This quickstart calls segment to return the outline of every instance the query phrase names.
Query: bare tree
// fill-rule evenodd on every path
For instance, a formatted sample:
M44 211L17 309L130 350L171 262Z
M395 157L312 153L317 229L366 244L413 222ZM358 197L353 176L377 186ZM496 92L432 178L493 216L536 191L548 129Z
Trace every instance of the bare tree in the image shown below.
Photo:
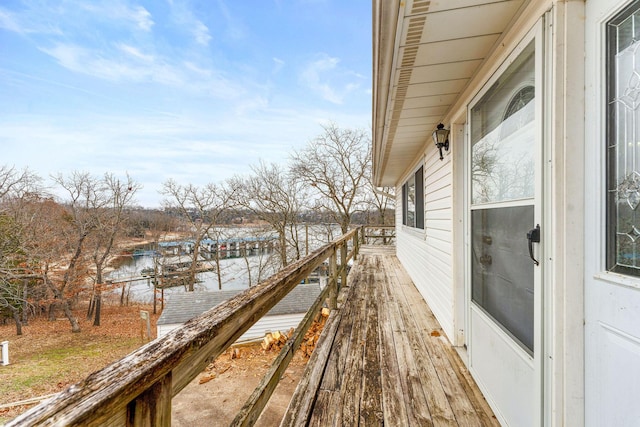
M85 286L84 280L88 271L88 262L85 246L91 234L96 232L100 227L99 218L101 212L109 206L109 199L106 195L103 182L87 173L75 171L68 177L59 174L52 178L67 193L69 198L66 202L65 207L67 211L67 221L69 225L69 230L66 234L67 243L70 250L70 256L61 280L47 282L56 299L60 300L65 315L71 324L72 332L80 332L80 327L71 310L73 299Z
M244 237L251 237L255 238L256 246L252 249L246 243L244 249L241 254L244 260L247 273L247 281L249 287L260 282L263 278L275 273L281 266L280 257L275 257L271 256L271 252L265 246L264 237L272 232L270 225L263 227L255 227L249 230L243 230Z
M318 203L320 208L329 210L333 215L335 220L340 226L343 233L347 232L354 212L363 209L365 203L366 185L366 177L370 175L371 164L370 137L366 131L355 129L341 129L334 122L323 127L324 133L313 140L302 151L294 151L292 158L292 171L294 176L315 189L319 195Z
M216 224L224 211L229 208L229 204L231 193L223 188L211 183L201 188L190 184L183 186L172 180L168 180L164 184L161 193L166 197L165 204L168 208L177 210L188 225L193 241L193 249L191 253L191 264L188 274L188 290L193 292L200 258L201 243ZM222 288L222 279L220 273L219 257L216 255L216 266L218 277L219 287Z
M177 223L176 218L163 211L154 211L147 214L148 218L148 229L154 243L157 243L161 240L169 233L175 230Z
M40 185L41 178L26 168L22 170L18 170L14 167L3 165L0 168L0 200L1 200L8 196L24 194L29 192Z
M112 253L116 239L125 230L126 214L126 209L132 202L135 194L141 187L128 174L123 182L112 174L106 173L96 190L100 193L100 198L106 202L101 206L97 206L91 212L95 219L95 230L88 242L92 252L91 256L95 269L95 278L92 295L87 315L89 319L95 314L93 326L100 326L102 299L102 292L104 287L103 272L107 261Z
M23 298L23 293L21 287L21 280L22 273L19 269L21 249L20 226L10 216L5 213L0 213L0 310L8 311L15 322L17 335L22 335L22 323L20 314L26 299Z
M385 187L379 188L375 187L371 181L369 181L371 192L368 201L369 205L376 214L376 218L374 220L370 220L367 222L382 225L387 225L391 223L391 219L393 219L395 203L395 189L391 187Z
M50 318L54 317L55 306L60 304L75 333L80 331L79 324L70 311L73 301L84 288L89 274L89 260L93 259L96 270L95 290L96 324L99 324L100 308L100 294L103 268L114 244L116 235L121 229L124 208L131 199L138 186L128 177L123 184L112 175L106 174L103 179L94 178L87 173L75 172L66 177L60 174L52 178L69 196L64 205L58 204L39 187L40 178L26 171L20 173L8 168L0 168L2 185L0 201L0 276L0 305L6 305L17 319L17 311L21 306L23 315L29 299L50 300ZM37 295L30 295L38 286ZM91 257L86 253L92 248Z
M12 167L0 166L0 310L9 311L16 324L16 331L18 335L22 335L22 323L28 321L27 315L29 288L34 280L40 277L32 271L33 263L29 258L34 241L29 239L30 227L29 221L33 218L26 209L32 199L37 199L42 190L40 186L41 178L26 169L19 171Z
M301 259L302 251L299 232L299 217L304 203L307 199L307 191L300 181L291 176L280 166L274 163L268 165L262 162L258 165L252 167L253 174L246 177L236 176L229 181L229 187L233 188L235 204L246 209L262 220L268 223L278 235L278 242L279 256L283 267L287 265L291 259ZM292 255L287 254L290 247L292 251Z

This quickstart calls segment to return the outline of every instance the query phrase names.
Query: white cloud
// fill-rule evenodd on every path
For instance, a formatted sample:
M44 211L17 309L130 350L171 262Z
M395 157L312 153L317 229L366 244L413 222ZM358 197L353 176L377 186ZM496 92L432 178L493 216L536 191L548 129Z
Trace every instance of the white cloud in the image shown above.
M56 59L60 65L72 71L79 73L114 82L151 82L172 87L177 87L196 94L211 96L224 99L235 99L246 92L241 84L228 80L211 69L199 65L191 61L182 61L178 58L172 59L156 57L142 52L140 48L126 44L117 44L113 50L107 50L99 51L74 44L57 43L52 48L41 48L41 50Z
M74 16L75 12L80 13L82 19L88 22L99 21L104 21L120 25L123 23L128 23L133 25L132 30L137 30L145 32L149 32L154 24L152 16L143 6L131 6L120 0L111 0L113 1L99 2L71 1L65 5L68 9L60 8L50 8L50 13L57 15L61 19L67 17Z
M171 10L171 16L180 29L186 29L186 31L192 35L196 43L202 46L207 46L212 38L209 29L206 24L196 17L190 9L188 8L186 3L180 2L170 1Z
M205 77L211 77L213 73L211 69L205 68L198 65L191 61L185 61L184 64L185 68L192 72L193 72L200 76Z
M198 20L193 22L193 27L192 31L197 43L204 46L207 46L212 37L210 36L208 27L205 24Z
M23 35L28 34L62 35L62 31L58 28L57 24L46 18L46 12L40 11L30 11L26 13L12 13L4 8L0 7L0 28Z
M150 13L142 6L139 6L132 10L130 15L132 20L137 24L138 28L144 31L150 31L154 23Z
M301 83L318 94L324 99L332 103L340 105L348 95L358 90L361 85L361 81L366 78L362 75L340 67L340 59L336 57L332 57L326 54L320 54L317 59L308 63L301 73L299 78Z
M277 74L285 65L285 61L281 59L275 57L271 59L274 61L274 66L272 70L272 74Z
M1 8L0 9L0 28L14 32L19 33L23 33L23 27L19 24L15 15Z
M339 58L330 57L324 54L321 58L312 62L304 69L301 75L301 81L311 89L321 95L323 99L336 104L342 104L343 98L342 94L337 93L326 80L325 76L327 73L335 70L339 62Z
M130 32L150 32L154 22L150 12L141 6L131 6L124 0L95 1L91 2L72 0L62 2L26 2L20 10L10 11L6 8L0 7L0 28L20 34L26 34L43 37L62 36L67 41L77 39L86 42L100 34L99 27L104 26L110 29L123 28Z
M6 30L6 41L20 40L15 46L9 45L7 59L0 70L0 89L16 97L15 105L7 104L0 115L0 144L4 161L27 164L46 178L48 172L84 170L99 174L109 171L119 174L126 170L145 187L139 198L146 205L157 205L157 188L170 176L182 183L220 182L233 174L249 172L249 166L261 160L268 162L286 162L292 149L299 148L321 132L320 125L332 121L347 126L366 126L370 121L370 109L357 107L370 101L370 96L362 96L365 78L352 71L347 59L340 61L338 53L315 56L300 69L298 77L289 75L297 58L308 55L311 48L305 39L288 46L270 46L272 33L260 34L261 28L243 25L256 19L268 19L266 8L238 7L237 0L199 3L197 13L188 0L167 0L172 6L154 4L148 10L136 5L136 0L66 0L62 2L32 2L38 6L0 6L0 27ZM16 48L24 43L47 54L34 55L33 68L17 71L10 66L24 57ZM218 36L221 43L214 49L206 49ZM323 46L327 51L343 52L338 48ZM28 36L18 38L7 31Z
M267 99L261 96L254 96L256 97L249 98L242 101L236 106L234 110L238 115L242 116L250 112L268 109L269 103Z
M124 80L139 81L151 75L151 71L149 68L137 65L118 59L105 57L101 55L97 52L74 44L68 44L58 43L54 47L40 49L44 52L53 57L64 67L72 71L93 76L112 81L122 81Z
M234 18L226 4L223 0L218 0L218 4L220 11L222 15L225 19L227 26L227 34L233 39L242 39L246 36L244 27L239 21Z
M3 156L19 167L28 166L46 178L51 173L68 173L75 170L84 170L98 176L108 171L118 174L128 172L135 180L145 185L137 199L145 206L158 206L161 198L157 192L170 176L182 184L203 185L210 182L220 182L236 174L250 173L250 166L260 161L281 163L286 162L294 148L300 148L322 131L320 125L332 121L350 126L364 126L370 119L368 112L359 116L347 116L336 111L299 109L276 110L259 108L262 100L256 98L257 109L250 114L239 116L230 112L222 115L206 110L181 114L137 113L89 114L63 118L40 116L0 118L0 144L3 148Z
M118 44L117 47L123 52L135 58L149 63L154 62L154 55L149 55L142 53L140 49L136 47L130 45L124 44Z
M37 45L39 50L53 57L59 65L74 72L114 82L153 83L181 89L204 96L226 99L233 99L246 93L240 76L234 74L235 83L209 65L211 61L210 52L198 47L208 45L212 39L208 27L182 2L172 2L170 16L178 25L178 30L192 36L194 46L180 45L177 39L169 44L160 37L162 33L155 34L151 30L155 24L151 14L145 7L129 4L128 0L113 0L89 2L69 0L56 6L45 3L42 7L12 11L0 6L0 27L23 34L31 31L39 34L31 40ZM50 27L52 22L64 29L64 37L59 37L63 32Z

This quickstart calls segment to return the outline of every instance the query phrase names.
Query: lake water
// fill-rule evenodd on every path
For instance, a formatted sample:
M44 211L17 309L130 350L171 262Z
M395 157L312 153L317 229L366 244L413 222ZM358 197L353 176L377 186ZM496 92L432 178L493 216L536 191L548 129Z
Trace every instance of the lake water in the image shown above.
M265 266L270 255L269 251L263 251L259 254L246 257L230 258L221 258L220 263L220 268L223 290L244 289L249 288L249 277L248 268L251 268L251 281L255 284L258 280L258 271L263 270L259 280L264 280L275 272ZM173 264L177 262L189 260L188 256L176 257L170 257L154 256L149 252L140 256L123 257L118 267L113 271L106 275L107 279L116 282L120 280L141 276L144 269L154 269L154 263L156 269L160 270L159 264ZM144 278L119 286L114 292L118 293L122 292L122 286L126 286L125 291L129 295L129 300L146 303L151 303L153 299L153 293L154 287L151 278ZM309 227L309 251L315 250L335 235L339 235L339 228L337 234L334 226L327 234L327 226ZM194 286L195 290L218 291L219 287L217 273L213 272L197 273L197 282ZM184 285L164 289L165 298L175 292L186 292ZM238 229L234 229L234 236L239 238ZM307 232L303 226L301 233Z
M252 270L252 281L256 281L258 265L262 256L250 256L246 258L232 258L220 260L220 265L222 281L222 289L226 290L235 289L246 289L249 285L249 275L247 269L247 260ZM133 277L140 277L143 269L153 269L155 263L167 262L167 257L145 255L125 258L122 264L106 277L114 282ZM151 277L141 279L130 282L126 285L131 300L148 303L153 301L153 285ZM197 282L194 286L195 290L207 290L212 291L219 290L218 273L212 272L197 273ZM165 296L169 295L174 292L183 292L187 289L183 285L164 289ZM176 257L169 257L168 262L176 261ZM116 292L121 292L122 286L120 286ZM263 253L262 257L268 255ZM182 259L187 259L183 255Z

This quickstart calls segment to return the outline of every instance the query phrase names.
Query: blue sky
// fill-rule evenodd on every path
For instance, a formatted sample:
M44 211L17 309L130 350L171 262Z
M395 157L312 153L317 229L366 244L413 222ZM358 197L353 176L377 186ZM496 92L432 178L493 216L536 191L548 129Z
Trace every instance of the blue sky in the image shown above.
M171 177L181 184L219 182L235 174L249 173L249 166L260 161L285 162L293 149L302 147L322 132L321 125L331 120L342 127L371 128L371 0L184 0L22 1L3 0L0 4L0 165L27 167L45 178L57 172L86 171L99 176L108 171L121 176L126 172L145 187L137 195L142 206L159 206L161 183Z

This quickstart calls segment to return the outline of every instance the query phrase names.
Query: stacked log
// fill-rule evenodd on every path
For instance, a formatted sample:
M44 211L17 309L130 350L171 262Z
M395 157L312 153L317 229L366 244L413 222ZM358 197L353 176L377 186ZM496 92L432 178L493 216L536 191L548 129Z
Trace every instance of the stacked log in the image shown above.
M287 340L293 336L294 330L292 327L286 334L280 331L270 332L266 334L261 344L263 349L266 351L270 351L273 350L278 351L286 344Z
M313 351L328 317L330 312L328 308L323 308L314 321L309 329L306 333L300 347L300 351L305 358L309 358ZM283 333L280 331L271 332L266 334L261 344L263 349L266 351L279 351L293 335L295 329L291 328L287 333Z
M330 310L324 307L305 335L300 347L300 351L305 358L309 358L313 352L323 328L329 315Z

